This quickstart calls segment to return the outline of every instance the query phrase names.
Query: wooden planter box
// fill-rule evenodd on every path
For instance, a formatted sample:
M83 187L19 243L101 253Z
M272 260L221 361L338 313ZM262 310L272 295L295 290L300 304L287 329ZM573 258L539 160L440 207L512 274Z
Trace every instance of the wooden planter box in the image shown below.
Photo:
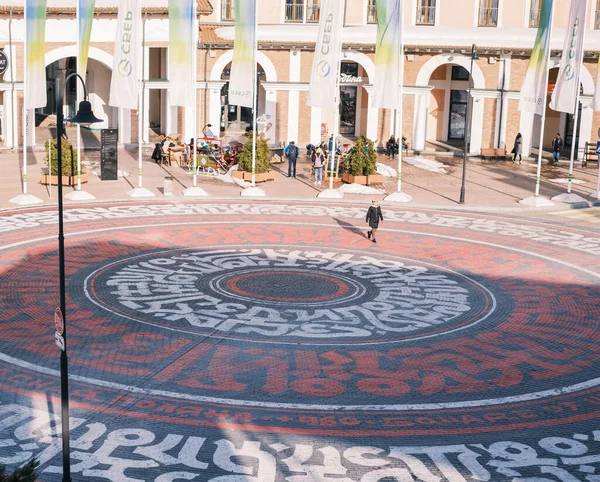
M58 185L58 176L46 174L42 174L41 177L40 183L44 185ZM77 176L62 176L62 186L75 186L77 183ZM81 183L88 183L88 173L81 173Z
M344 182L353 184L357 184L366 185L367 183L367 176L354 176L347 173L344 173L342 178Z
M382 184L384 179L383 175L379 174L375 174L367 176L367 184L370 185L378 184Z
M265 173L255 173L255 182L259 183L262 182L270 181L275 179L275 175L272 171L268 171ZM232 170L232 176L238 179L242 179L245 181L252 182L252 173L243 171Z

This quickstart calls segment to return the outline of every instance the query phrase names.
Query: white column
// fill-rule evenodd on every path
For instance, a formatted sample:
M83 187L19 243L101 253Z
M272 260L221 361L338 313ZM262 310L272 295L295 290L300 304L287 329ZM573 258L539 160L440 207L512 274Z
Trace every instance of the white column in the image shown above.
M297 90L289 90L288 111L288 129L286 142L293 141L298 142L298 125L300 121L299 117L300 101L300 92ZM299 83L301 79L301 66L302 52L297 50L291 50L290 55L289 82L292 83Z
M298 142L298 126L300 121L299 117L300 99L300 92L297 90L289 90L288 113L288 126L287 137L286 142L293 141Z
M531 152L532 146L532 140L533 140L535 115L530 112L521 112L520 117L520 124L519 131L522 135L522 146L523 156L529 156ZM539 136L539 127L538 129L538 138Z
M185 126L185 130L183 134L183 141L187 142L193 137L195 137L194 130L194 118L195 110L193 106L186 107L184 108Z
M495 135L495 146L506 147L507 145L506 133L507 127L509 102L508 95L506 91L510 90L511 58L511 54L504 54L499 71L498 89L504 89L504 95L498 98L496 122ZM500 119L500 112L502 112L502 116Z
M147 85L144 89L143 110L142 141L144 143L149 143L150 117L150 90ZM150 47L144 47L143 50L144 59L143 62L144 70L143 75L143 79L149 79L149 61L150 57L149 53ZM156 91L152 94L156 95Z
M415 108L414 113L413 136L413 149L416 151L423 151L425 147L425 141L427 122L429 99L429 92L425 93L420 93L415 95Z
M209 116L208 123L212 124L215 132L219 132L221 123L221 109L222 105L221 100L221 92L222 86L226 83L223 81L215 81L213 82L208 82L206 86L209 90Z
M35 109L27 109L27 144L28 148L35 150L35 138L36 140L35 131Z
M311 107L310 132L310 144L318 145L321 141L321 133L322 109L318 107Z
M13 148L19 146L19 140L18 136L19 131L17 117L18 108L17 107L17 91L12 89L12 84L11 89L4 92L4 119L3 130L4 146ZM11 76L14 70L16 70L16 46L13 45L12 48L6 47L5 52L8 56L9 68L4 76L6 82L13 80Z
M131 144L131 109L117 108L119 117L118 122L119 130L118 128L119 138L120 145Z
M590 141L593 135L593 119L592 96L582 96L580 97L580 101L582 108L580 122L579 136L578 151L576 155L576 159L581 160L583 156L583 152L585 147L585 143Z
M267 141L271 144L275 143L279 140L276 137L276 114L277 94L277 90L270 89L266 90L265 105L265 112L267 124L271 124L270 129L266 132L265 137Z
M469 155L479 155L481 150L483 127L484 105L484 101L485 99L472 92L471 94L472 98L472 110L470 118L471 125L470 128L470 138Z
M373 88L372 84L367 86L363 86L366 91L368 95L367 120L366 133L366 137L375 142L377 141L377 132L379 120L379 109L372 106L373 92Z

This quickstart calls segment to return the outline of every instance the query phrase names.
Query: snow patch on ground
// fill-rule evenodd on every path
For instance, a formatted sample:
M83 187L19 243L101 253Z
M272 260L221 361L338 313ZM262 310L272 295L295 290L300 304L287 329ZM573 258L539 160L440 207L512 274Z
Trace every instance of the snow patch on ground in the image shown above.
M119 169L118 172L118 177L129 177L130 174L126 171L123 171ZM95 169L91 171L91 174L95 175L99 177L101 176L101 172L99 169Z
M551 182L559 184L568 184L568 179L564 178L559 178L561 179L550 179ZM571 181L574 184L585 184L585 181L575 179Z
M417 168L426 170L432 172L443 174L447 174L447 168L444 164L437 161L418 156L419 157L408 157L403 159L403 161Z
M383 177L388 177L397 178L397 171L391 167L386 165L382 163L377 163L376 168L376 172L379 174L385 176Z
M383 194L385 191L377 189L368 186L357 184L343 184L338 190L345 194L364 194L368 195L373 194Z

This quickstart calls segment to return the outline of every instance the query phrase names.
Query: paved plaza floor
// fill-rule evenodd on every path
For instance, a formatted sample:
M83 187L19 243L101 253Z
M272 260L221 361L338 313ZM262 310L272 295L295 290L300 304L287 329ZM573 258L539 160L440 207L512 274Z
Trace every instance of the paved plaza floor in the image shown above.
M328 203L282 199L274 200L174 200L170 202L99 202L67 206L65 213L67 298L66 319L70 377L72 472L75 481L346 482L597 482L600 478L600 329L600 230L591 222L546 211L499 212L385 205L376 245L367 238L363 202ZM39 481L61 481L59 348L55 345L53 315L58 303L57 213L54 205L0 212L0 462L14 467L35 456L40 462Z

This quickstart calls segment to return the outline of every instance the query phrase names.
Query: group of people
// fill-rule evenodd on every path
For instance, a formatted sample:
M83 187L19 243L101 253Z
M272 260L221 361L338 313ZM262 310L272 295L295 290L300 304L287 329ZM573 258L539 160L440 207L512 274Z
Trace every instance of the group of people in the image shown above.
M558 132L552 142L552 160L549 161L550 164L554 164L560 161L561 152L564 146L564 142L559 133ZM518 156L520 164L522 161L522 146L523 138L521 133L518 133L516 137L514 142L514 146L511 152L513 156L512 162L516 162Z
M395 135L391 135L386 144L386 152L388 156L393 159L398 152L399 146L398 140L395 137ZM402 150L408 150L407 139L403 135L402 140Z

